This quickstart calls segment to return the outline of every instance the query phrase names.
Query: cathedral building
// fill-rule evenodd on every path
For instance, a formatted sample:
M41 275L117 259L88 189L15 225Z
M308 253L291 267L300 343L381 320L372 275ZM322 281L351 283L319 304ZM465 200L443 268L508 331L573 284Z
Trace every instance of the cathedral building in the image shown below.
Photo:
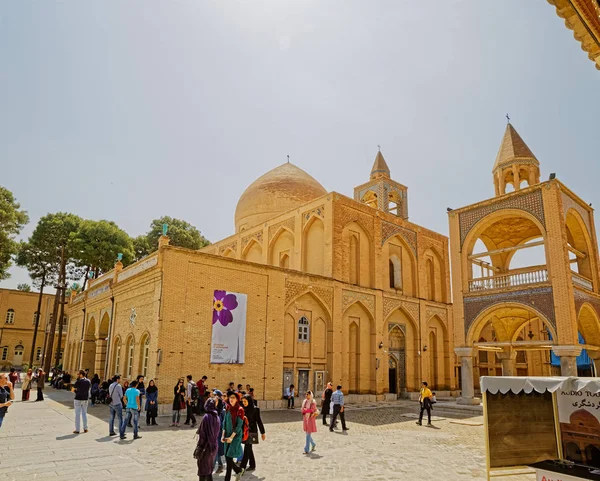
M375 400L414 396L424 378L439 392L455 391L454 327L450 297L448 238L408 221L408 188L391 179L390 170L382 154L378 151L368 182L355 188L353 198L325 190L318 181L289 161L270 171L251 184L241 196L235 212L235 234L198 251L169 246L168 234L160 238L158 251L125 269L118 261L114 269L92 282L86 291L71 298L65 368L87 368L104 378L118 371L127 380L141 374L158 382L161 403L171 403L173 385L180 376L192 374L195 380L207 374L209 386L223 388L231 381L254 386L257 398L271 406L280 405L284 387L294 383L300 392L310 389L320 393L328 381L342 385L352 398Z
M551 173L548 181L540 182L540 162L509 122L493 167L494 197L472 205L449 211L453 298L455 352L460 363L461 403L478 403L473 389L479 385L479 375L538 375L589 376L598 371L600 355L600 282L598 266L598 247L592 206L579 197Z

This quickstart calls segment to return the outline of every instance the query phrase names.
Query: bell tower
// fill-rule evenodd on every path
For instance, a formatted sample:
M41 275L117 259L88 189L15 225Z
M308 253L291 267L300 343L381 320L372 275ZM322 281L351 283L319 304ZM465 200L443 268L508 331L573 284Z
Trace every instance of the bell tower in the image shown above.
M528 186L540 183L540 173L539 162L535 156L514 128L510 122L507 125L505 133L497 155L493 169L495 192L496 197L507 193L507 186L512 185L514 191L520 190L522 182L526 181Z
M354 199L371 207L397 216L405 220L408 220L408 208L407 187L399 183L392 180L390 176L390 170L380 150L377 153L370 175L370 181L354 188Z

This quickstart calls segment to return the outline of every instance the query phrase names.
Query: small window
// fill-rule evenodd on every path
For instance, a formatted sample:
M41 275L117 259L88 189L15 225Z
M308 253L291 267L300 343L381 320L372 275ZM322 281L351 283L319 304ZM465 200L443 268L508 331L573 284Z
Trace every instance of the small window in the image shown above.
M42 352L42 348L38 347L36 350L35 358L37 362L41 360Z
M68 321L68 319L66 315L63 315L63 327L67 327Z
M13 309L8 309L7 311L6 318L5 322L8 324L14 324L14 321L15 313Z
M38 312L36 312L38 311L34 312L32 321L32 325L34 325L34 327L37 319Z
M6 361L8 358L8 352L9 348L7 347L3 347L1 353L1 359L2 361Z
M143 357L142 374L145 378L148 374L148 368L149 354L150 340L148 336L144 344Z
M309 320L304 316L302 316L298 321L298 341L301 342L309 342L310 338L309 333Z

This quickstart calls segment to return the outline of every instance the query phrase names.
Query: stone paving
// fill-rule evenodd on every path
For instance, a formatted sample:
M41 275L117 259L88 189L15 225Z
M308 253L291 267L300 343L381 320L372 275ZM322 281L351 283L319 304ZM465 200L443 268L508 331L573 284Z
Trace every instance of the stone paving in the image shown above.
M369 481L439 479L447 481L464 480L485 480L485 452L482 427L451 424L453 417L481 423L482 417L467 413L435 410L434 414L442 419L434 422L434 428L416 426L413 416L418 404L404 401L395 406L375 407L349 407L347 411L348 433L330 433L319 424L319 432L314 435L317 446L316 452L308 456L303 455L304 437L299 410L266 411L262 413L268 439L255 447L258 470L244 475L243 481L365 480ZM107 435L108 406L89 408L89 434L72 435L74 414L71 393L47 388L45 402L15 402L7 414L0 432L1 457L0 470L4 481L47 480L63 480L74 481L126 479L132 481L197 480L193 452L195 445L194 430L187 428L169 428L170 418L160 417L158 427L146 427L144 421L140 431L142 439L133 441L130 431L127 440L121 441ZM519 481L536 479L530 475L504 479ZM20 399L20 390L16 389L16 400ZM224 479L219 474L214 480Z

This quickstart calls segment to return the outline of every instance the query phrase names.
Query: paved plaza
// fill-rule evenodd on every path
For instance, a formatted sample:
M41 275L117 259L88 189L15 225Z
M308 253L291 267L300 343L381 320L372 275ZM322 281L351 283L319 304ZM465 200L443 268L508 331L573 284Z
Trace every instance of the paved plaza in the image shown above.
M315 436L317 451L309 456L303 455L304 436L299 411L278 410L262 412L268 439L256 447L257 470L243 476L246 481L343 480L366 480L371 481L435 479L454 480L485 480L485 452L482 426L454 424L457 420L481 424L482 416L437 408L434 413L443 419L434 422L435 428L419 427L410 415L416 412L417 404L405 401L383 407L347 407L348 434L331 433L322 428ZM74 414L71 393L47 388L45 402L15 402L9 411L0 432L2 450L0 469L6 481L45 480L83 480L116 479L164 481L169 480L197 480L193 451L195 446L194 431L188 427L169 428L170 418L160 417L158 427L146 427L144 419L140 433L142 439L133 441L130 428L127 440L121 441L107 435L108 406L89 408L89 434L72 435ZM533 479L524 476L511 478L517 481ZM20 390L16 389L16 400L20 399ZM223 479L221 474L214 479Z

